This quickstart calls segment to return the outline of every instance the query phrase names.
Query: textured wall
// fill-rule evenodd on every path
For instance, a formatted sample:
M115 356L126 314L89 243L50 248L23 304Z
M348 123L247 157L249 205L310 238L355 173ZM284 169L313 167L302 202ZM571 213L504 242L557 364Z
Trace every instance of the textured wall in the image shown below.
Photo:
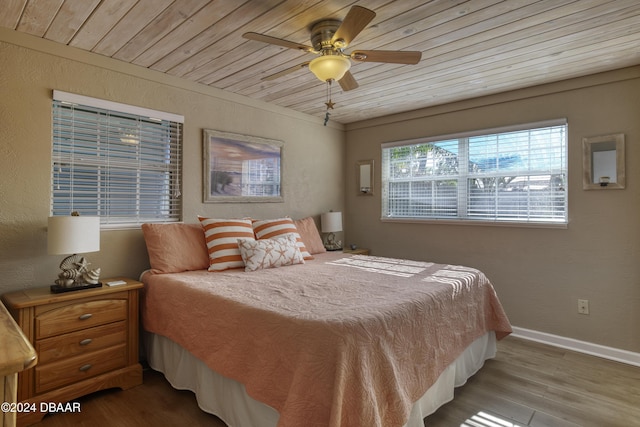
M341 126L322 126L322 120L217 91L207 87L188 83L153 72L35 38L0 29L0 226L0 293L20 288L47 285L56 277L62 256L46 254L46 224L50 206L51 157L51 102L53 89L185 115L183 163L183 210L185 222L197 222L197 216L270 218L285 215L297 218L343 208L344 132ZM202 128L264 137L283 141L283 183L284 203L202 204ZM87 256L94 265L102 268L102 277L122 275L136 278L149 265L141 230L132 230L103 230L101 234L101 251Z
M360 160L372 158L376 161L376 193L374 197L356 196L355 173L347 173L346 208L350 214L346 224L348 242L371 248L374 254L470 265L482 269L493 282L512 322L516 326L636 352L640 350L640 171L640 66L570 81L508 93L347 126L347 172ZM567 117L569 129L568 177L569 225L566 229L395 223L380 222L380 143L546 120ZM622 132L626 137L626 157L627 185L625 190L582 191L582 138ZM590 300L590 316L577 314L577 298Z

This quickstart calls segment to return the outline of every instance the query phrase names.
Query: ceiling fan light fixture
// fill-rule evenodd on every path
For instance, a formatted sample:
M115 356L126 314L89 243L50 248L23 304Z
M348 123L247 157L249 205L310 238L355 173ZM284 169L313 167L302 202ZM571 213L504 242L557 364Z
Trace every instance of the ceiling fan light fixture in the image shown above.
M340 55L324 55L316 58L311 61L308 66L309 68L318 79L324 82L331 80L339 81L350 68L351 64L349 59Z

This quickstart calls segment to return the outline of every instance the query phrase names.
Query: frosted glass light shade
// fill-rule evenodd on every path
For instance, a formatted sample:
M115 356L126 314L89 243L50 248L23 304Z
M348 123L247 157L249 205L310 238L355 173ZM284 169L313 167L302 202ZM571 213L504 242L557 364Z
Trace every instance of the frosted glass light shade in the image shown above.
M342 231L342 212L328 212L321 215L321 226L322 232L327 233L332 233Z
M337 55L323 55L312 60L309 64L309 68L319 80L325 82L332 79L336 81L340 80L350 68L351 64L350 60L345 57Z
M95 252L100 250L100 218L91 216L53 216L48 218L48 254L75 254L80 253Z

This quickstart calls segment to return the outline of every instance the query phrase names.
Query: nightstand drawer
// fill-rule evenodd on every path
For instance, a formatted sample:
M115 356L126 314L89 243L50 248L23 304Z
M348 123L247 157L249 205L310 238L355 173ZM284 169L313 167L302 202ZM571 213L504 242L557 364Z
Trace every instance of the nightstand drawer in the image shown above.
M63 358L66 358L112 346L126 343L126 323L122 321L117 322L95 327L37 341L35 346L39 359L39 363L43 364Z
M68 305L42 313L35 318L35 338L36 340L65 333L121 320L127 319L127 301L123 299L112 299L110 300L100 300Z
M51 363L42 365L37 365L35 369L35 393L39 394L65 385L72 384L85 379L126 366L127 360L126 356L127 345L120 345Z

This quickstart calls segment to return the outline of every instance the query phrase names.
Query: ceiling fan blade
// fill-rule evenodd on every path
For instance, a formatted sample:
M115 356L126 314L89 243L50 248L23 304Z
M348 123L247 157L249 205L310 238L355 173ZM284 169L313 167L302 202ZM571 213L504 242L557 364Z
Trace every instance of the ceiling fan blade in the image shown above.
M378 62L387 63L410 64L415 64L420 63L422 52L418 51L397 51L375 50L358 50L351 53L350 56L353 60L363 62Z
M310 46L293 42L286 40L266 35L253 32L248 32L243 34L244 38L284 47L292 49L295 49L311 53L315 53L315 50Z
M338 40L344 40L344 46L340 47L346 47L375 17L376 13L370 10L360 6L353 6L347 14L342 23L333 36L331 42L334 43Z
M305 62L289 68L288 68L276 73L262 78L261 80L269 81L274 80L283 76L289 74L298 70L304 68L308 67L309 63L310 62Z
M348 70L345 74L338 82L343 90L344 91L349 91L355 89L359 86L353 75Z

